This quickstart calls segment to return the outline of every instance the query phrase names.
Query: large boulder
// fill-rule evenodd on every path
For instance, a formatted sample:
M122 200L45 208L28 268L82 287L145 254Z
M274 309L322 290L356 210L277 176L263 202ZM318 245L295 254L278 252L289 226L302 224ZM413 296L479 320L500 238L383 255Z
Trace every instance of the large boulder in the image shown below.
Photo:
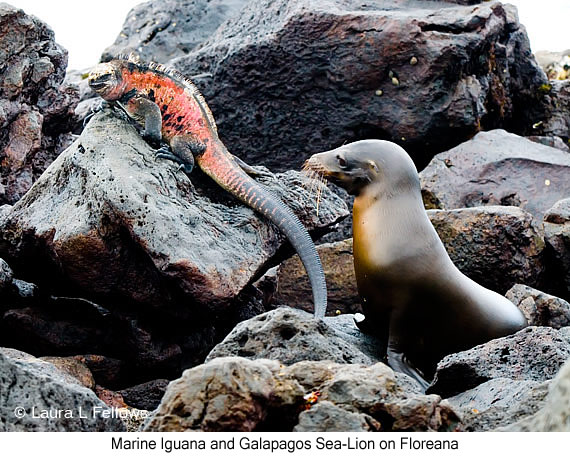
M94 118L79 139L65 151L3 221L1 239L3 248L23 270L45 279L46 273L33 264L21 264L33 248L38 264L52 264L58 272L76 286L90 293L105 296L118 295L133 302L163 307L181 298L214 308L221 303L228 303L261 271L283 243L284 236L261 216L232 197L198 171L189 178L172 162L155 159L152 149L144 142L133 127L108 112ZM324 229L347 214L347 208L341 200L329 192L325 193L318 216L304 204L306 194L299 173L290 172L276 177L268 175L260 181L289 204L309 230Z
M128 13L122 28L114 43L103 52L101 61L107 61L122 53L136 52L143 60L163 63L175 57L183 56L192 51L211 36L222 22L237 14L242 7L249 2L247 0L151 0L136 6Z
M63 83L67 62L67 51L55 42L54 33L48 26L35 17L27 15L21 10L2 2L0 6L0 59L2 66L0 73L0 164L0 203L13 203L26 193L34 182L61 151L71 143L71 126L79 95L76 87Z
M72 380L50 363L32 357L19 355L13 358L0 353L0 416L0 431L124 431L124 426L109 407L99 400L93 392Z
M264 359L252 360L236 357L216 358L210 362L186 371L181 378L171 383L156 413L145 424L144 431L262 431L341 431L396 430L403 431L452 430L458 427L459 420L449 404L436 395L425 396L402 388L392 370L381 362L371 366L336 364L329 361L305 361L286 366L276 361Z
M438 364L434 380L430 386L428 392L448 397L475 387L480 384L495 378L506 378L514 380L526 380L542 382L553 378L570 355L570 326L557 330L547 327L528 327L512 335L493 340L462 352L448 355Z
M502 130L479 133L472 139L448 151L437 155L420 174L424 202L427 208L446 209L490 205L518 206L530 213L540 221L554 203L570 194L570 154L555 148L542 145Z
M238 201L197 170L188 178L173 162L156 159L154 153L132 126L108 112L102 112L91 121L78 140L59 157L20 201L0 217L0 255L8 260L17 275L36 283L42 291L42 303L16 306L5 311L0 321L1 337L10 337L18 347L39 354L71 355L93 353L126 360L132 369L146 372L139 382L167 375L177 375L181 368L200 363L211 348L239 321L264 311L250 282L290 251L284 244L284 237L275 226ZM348 213L345 204L329 191L324 194L318 216L305 202L307 196L300 173L293 171L275 176L267 173L259 180L289 205L309 230L321 233ZM152 369L169 369L153 377Z
M514 131L524 132L541 119L541 101L545 95L538 89L548 81L532 56L525 30L518 21L515 7L497 2L486 2L473 6L456 5L448 2L406 0L397 2L386 0L364 3L354 0L329 0L314 2L307 0L265 0L250 3L236 17L224 22L211 37L194 51L172 60L171 64L186 75L210 75L197 80L218 121L222 138L229 148L253 163L262 163L279 170L297 167L312 153L355 140L372 137L393 140L403 145L420 163L425 163L436 153L466 140L482 128L508 127ZM537 112L528 113L534 105Z

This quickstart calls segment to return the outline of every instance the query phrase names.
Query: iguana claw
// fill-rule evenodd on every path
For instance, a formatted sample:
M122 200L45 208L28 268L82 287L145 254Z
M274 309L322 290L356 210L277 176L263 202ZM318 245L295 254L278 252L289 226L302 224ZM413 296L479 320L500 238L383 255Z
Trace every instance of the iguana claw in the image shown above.
M110 106L110 103L102 99L101 99L98 104L90 107L90 111L87 115L83 120L82 126L85 127L86 125L93 116L107 107Z
M183 170L186 174L190 174L194 167L194 163L188 163L181 159L177 156L171 152L170 152L168 148L164 149L164 145L162 147L156 150L155 158L165 159L173 161L179 164L178 170Z

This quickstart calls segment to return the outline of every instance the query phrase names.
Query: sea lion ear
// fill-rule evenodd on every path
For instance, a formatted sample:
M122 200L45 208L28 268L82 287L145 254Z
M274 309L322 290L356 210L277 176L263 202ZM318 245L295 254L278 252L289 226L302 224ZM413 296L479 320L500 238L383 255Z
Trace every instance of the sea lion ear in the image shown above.
M379 169L378 165L377 164L374 160L367 160L367 164L369 169L373 171L374 173L378 173Z

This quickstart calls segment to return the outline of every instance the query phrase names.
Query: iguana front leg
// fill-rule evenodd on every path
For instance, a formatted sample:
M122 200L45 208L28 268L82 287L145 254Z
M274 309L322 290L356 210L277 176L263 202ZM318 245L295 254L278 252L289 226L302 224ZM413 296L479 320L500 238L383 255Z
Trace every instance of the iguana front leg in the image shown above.
M199 153L203 153L205 149L205 145L199 143L189 135L182 135L172 138L169 145L162 141L162 114L158 105L152 101L142 96L135 96L128 99L127 105L124 109L134 121L143 127L143 136L155 149L156 157L171 160L180 164L185 173L189 174L193 170L194 164L194 154Z
M134 96L127 101L127 106L124 110L133 120L143 127L143 138L145 139L156 149L160 150L162 135L162 114L158 105L145 97L139 96ZM120 103L117 104L122 107Z

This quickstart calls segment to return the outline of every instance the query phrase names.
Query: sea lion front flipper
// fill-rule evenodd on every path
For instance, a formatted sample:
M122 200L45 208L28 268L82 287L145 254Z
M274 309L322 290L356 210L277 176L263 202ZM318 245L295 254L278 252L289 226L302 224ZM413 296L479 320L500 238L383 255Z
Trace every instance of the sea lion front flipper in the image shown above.
M430 383L423 377L423 374L408 361L403 353L398 352L391 347L389 343L387 355L388 360L388 364L393 370L407 375L417 381L420 385L422 389L422 392L425 392L428 387Z
M361 332L365 334L376 335L377 327L372 324L371 320L366 318L363 314L359 313L354 313L354 322Z

